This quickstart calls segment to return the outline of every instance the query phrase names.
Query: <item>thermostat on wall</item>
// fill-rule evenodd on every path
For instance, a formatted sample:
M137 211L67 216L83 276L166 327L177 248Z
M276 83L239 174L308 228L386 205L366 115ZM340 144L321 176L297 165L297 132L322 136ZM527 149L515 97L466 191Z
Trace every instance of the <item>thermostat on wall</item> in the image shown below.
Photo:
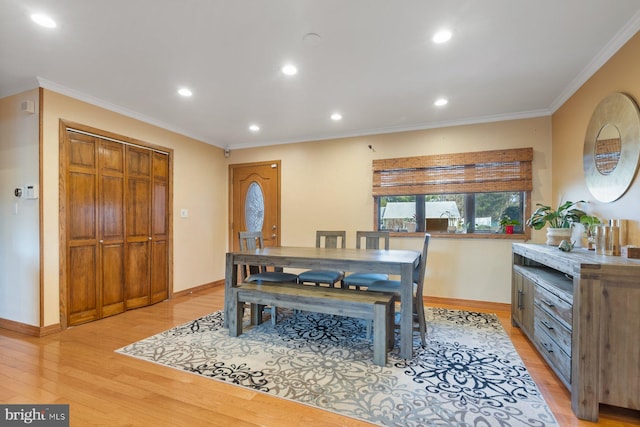
M38 185L30 185L26 187L25 198L28 199L36 199L40 196L39 195Z

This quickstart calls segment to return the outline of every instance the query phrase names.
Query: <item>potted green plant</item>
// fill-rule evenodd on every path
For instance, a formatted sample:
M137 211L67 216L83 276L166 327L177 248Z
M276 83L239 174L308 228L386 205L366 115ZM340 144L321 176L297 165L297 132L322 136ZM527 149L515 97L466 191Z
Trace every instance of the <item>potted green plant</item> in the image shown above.
M596 216L589 215L585 215L580 218L580 223L583 225L585 234L587 239L587 250L595 250L595 226L601 223L600 219Z
M581 218L587 214L576 206L585 202L581 200L576 202L568 201L560 204L557 209L538 203L538 207L527 221L527 226L539 230L547 225L547 245L557 245L563 240L571 241L572 224L579 223Z
M507 234L513 234L514 232L514 228L515 226L520 225L520 221L516 219L512 219L507 215L505 215L500 219L499 223L500 227L500 231Z

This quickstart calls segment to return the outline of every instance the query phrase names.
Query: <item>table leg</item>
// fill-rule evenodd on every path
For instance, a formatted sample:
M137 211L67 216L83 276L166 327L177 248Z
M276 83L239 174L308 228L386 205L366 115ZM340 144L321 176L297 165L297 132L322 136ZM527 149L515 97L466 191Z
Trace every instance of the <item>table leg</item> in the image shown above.
M413 269L413 265L402 265L401 270L401 276L400 299L401 304L400 335L400 356L405 359L411 359L413 355Z
M233 256L231 253L227 253L226 256L225 279L224 309L224 320L223 327L229 327L230 309L232 303L233 303L232 299L231 290L232 287L237 286L238 277L237 270L236 266L234 265Z

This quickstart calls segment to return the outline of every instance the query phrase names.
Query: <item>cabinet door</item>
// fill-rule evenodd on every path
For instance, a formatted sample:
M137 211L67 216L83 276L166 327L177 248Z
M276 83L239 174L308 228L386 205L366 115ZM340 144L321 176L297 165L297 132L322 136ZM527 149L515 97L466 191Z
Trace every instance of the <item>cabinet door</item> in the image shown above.
M526 332L529 337L532 337L534 332L534 311L535 289L536 284L525 276L523 276L522 289L522 297L523 303L521 328Z
M512 273L512 315L513 321L517 323L526 335L533 337L534 313L534 306L535 284L520 272L514 269Z
M511 305L512 321L516 324L521 327L522 323L523 299L522 292L523 294L523 275L514 269L512 272L512 284Z

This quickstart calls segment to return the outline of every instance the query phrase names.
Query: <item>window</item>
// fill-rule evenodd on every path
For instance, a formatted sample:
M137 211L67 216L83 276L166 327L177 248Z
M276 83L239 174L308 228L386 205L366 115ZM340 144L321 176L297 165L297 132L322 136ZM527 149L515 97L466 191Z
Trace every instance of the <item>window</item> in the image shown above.
M515 234L528 234L524 226L524 219L528 217L532 182L532 166L533 148L451 154L377 160L373 161L373 194L376 208L377 228L400 232L435 232L482 235L495 234L501 231L500 220L505 216L520 223L514 229Z

